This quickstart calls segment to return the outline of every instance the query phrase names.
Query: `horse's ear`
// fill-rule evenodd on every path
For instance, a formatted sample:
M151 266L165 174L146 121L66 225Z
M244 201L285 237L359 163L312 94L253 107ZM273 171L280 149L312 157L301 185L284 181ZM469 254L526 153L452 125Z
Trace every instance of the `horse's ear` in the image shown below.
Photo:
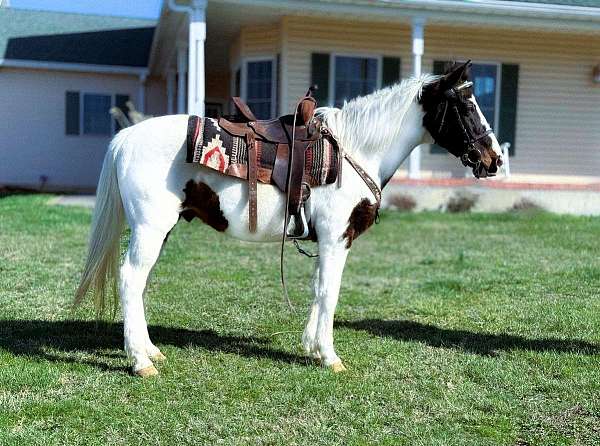
M465 76L468 70L471 65L471 60L468 60L466 63L457 65L442 77L441 84L444 90L453 87L458 84L462 80L466 80Z

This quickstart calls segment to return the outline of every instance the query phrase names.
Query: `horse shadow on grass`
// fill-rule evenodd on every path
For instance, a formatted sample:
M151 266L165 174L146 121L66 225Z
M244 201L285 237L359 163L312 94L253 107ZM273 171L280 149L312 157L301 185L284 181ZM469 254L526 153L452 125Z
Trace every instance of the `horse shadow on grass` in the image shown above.
M123 323L73 320L57 321L29 320L0 320L0 349L21 356L54 362L90 365L101 370L115 371L129 373L129 367L124 366L125 355L123 351ZM220 334L212 330L194 330L183 328L149 325L149 332L153 342L160 346L168 345L180 348L199 347L209 351L229 353L251 358L263 358L290 364L305 364L307 360L304 357L273 348L268 337L238 336Z
M434 325L404 320L363 319L365 320L335 322L337 327L365 331L375 336L391 338L402 341L419 342L434 347L455 349L483 356L495 356L502 351L520 350L525 351L567 353L594 355L600 353L600 346L581 340L573 339L541 338L537 339L503 333L496 334L490 333L481 333L465 330L440 328Z

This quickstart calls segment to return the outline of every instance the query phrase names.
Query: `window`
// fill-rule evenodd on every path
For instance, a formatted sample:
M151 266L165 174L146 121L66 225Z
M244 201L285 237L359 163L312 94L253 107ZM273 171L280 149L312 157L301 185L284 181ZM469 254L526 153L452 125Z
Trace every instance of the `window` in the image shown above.
M96 135L111 135L112 131L112 122L110 111L112 99L110 95L90 94L87 93L83 95L83 134Z
M345 101L352 99L358 96L369 94L378 88L379 70L378 58L366 57L334 56L333 90L334 94L333 101L334 106L341 107Z
M67 135L86 135L109 136L121 128L117 122L113 120L110 114L111 107L116 106L120 108L126 113L125 104L129 99L129 95L118 94L113 96L104 94L83 93L72 91L67 91L65 97L65 114L66 126L65 131Z
M267 59L263 60L250 60L245 62L245 101L258 119L268 119L274 116L275 110L275 95L274 68L275 64L273 59Z
M497 108L497 93L499 89L498 80L499 67L495 64L473 64L471 68L471 78L474 84L474 94L478 104L487 121L494 129L498 129Z
M344 99L351 99L361 94L367 94L378 88L387 87L399 82L401 78L401 59L394 55L375 55L371 56L345 55L338 55L327 53L311 53L311 85L319 87L312 93L320 105L342 105Z

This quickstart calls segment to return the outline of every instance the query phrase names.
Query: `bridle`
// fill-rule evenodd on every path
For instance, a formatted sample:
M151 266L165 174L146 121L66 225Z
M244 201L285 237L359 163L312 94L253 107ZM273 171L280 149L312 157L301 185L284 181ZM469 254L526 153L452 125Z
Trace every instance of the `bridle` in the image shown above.
M472 81L466 81L457 86L444 91L443 113L439 106L435 119L436 120L442 112L441 120L437 130L437 134L431 136L438 142L446 125L446 118L449 107L455 116L463 136L463 147L464 149L462 153L453 153L460 159L464 166L472 168L477 173L481 163L482 154L480 148L477 147L480 141L493 132L492 129L488 129L481 133L473 135L467 129L458 108L459 98L459 93L464 89L474 86Z

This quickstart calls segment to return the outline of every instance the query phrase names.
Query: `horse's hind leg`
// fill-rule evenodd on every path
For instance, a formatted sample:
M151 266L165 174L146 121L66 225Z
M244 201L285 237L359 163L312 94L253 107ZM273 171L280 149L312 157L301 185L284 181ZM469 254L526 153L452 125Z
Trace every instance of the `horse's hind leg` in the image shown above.
M150 358L160 359L162 355L158 349L150 342L144 311L143 294L149 274L159 256L164 239L168 231L161 230L143 225L132 227L130 243L121 270L120 292L124 323L124 331L125 349L128 355L133 361L133 371L142 377L154 375L158 373Z

